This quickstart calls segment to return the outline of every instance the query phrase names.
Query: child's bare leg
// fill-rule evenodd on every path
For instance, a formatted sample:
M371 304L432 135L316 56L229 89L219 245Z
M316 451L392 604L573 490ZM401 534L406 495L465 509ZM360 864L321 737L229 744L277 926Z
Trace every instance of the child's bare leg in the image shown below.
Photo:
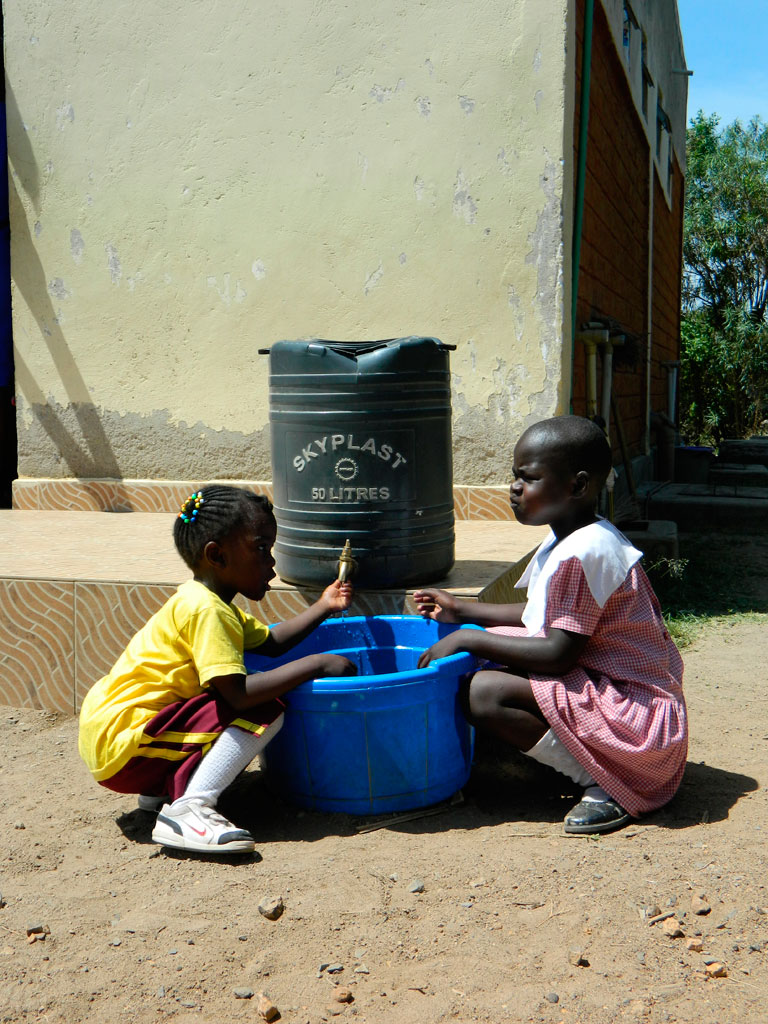
M589 786L594 784L594 779L555 737L537 703L528 677L519 676L502 670L484 670L475 675L469 687L469 710L473 723L494 733L534 759L566 775L579 785Z
M525 751L533 747L549 729L548 725L537 704L528 678L500 670L488 670L477 672L471 681L467 697L468 719L476 726L495 735L520 750Z
M570 833L592 834L614 830L630 821L630 815L594 782L593 778L555 737L538 706L528 678L500 670L484 670L475 674L465 695L465 713L473 724L503 739L540 763L548 765L586 789L582 800L565 818L565 832Z

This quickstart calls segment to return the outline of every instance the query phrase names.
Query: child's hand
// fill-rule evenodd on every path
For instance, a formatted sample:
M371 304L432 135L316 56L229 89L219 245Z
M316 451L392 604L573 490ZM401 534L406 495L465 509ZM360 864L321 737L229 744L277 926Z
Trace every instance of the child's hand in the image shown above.
M351 583L347 582L342 583L337 579L325 589L322 594L320 600L324 602L330 612L346 611L350 606L352 601L353 591Z
M463 642L464 638L459 636L460 631L457 630L438 641L422 653L417 663L417 668L425 668L429 666L432 661L452 655L463 649Z
M414 591L413 599L417 607L419 614L426 618L430 618L442 622L456 623L461 621L457 609L457 600L444 590L429 590Z
M330 653L325 653L317 656L320 662L321 670L318 677L357 676L357 668L355 664L342 655Z

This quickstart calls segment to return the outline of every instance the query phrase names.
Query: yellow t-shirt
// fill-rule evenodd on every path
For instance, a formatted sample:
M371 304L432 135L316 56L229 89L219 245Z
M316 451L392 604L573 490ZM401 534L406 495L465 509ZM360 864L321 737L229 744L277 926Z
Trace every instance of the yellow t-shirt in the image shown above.
M260 646L269 635L268 627L235 606L227 604L200 582L190 580L179 587L177 591L133 638L109 674L97 682L88 692L81 708L78 751L97 781L109 778L122 768L137 751L145 724L167 705L204 693L210 680L218 676L245 672L243 652Z

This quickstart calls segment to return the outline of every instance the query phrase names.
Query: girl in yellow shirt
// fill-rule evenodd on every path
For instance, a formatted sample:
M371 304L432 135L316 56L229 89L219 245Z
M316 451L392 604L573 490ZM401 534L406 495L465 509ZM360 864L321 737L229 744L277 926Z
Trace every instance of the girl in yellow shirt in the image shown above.
M249 852L256 847L252 836L216 812L216 802L223 791L279 731L283 721L281 694L312 678L355 674L356 669L348 659L333 653L312 654L264 672L247 675L242 652L258 648L260 654L275 657L285 653L312 632L328 615L349 608L353 591L349 583L333 582L315 603L295 617L269 628L231 603L238 593L256 602L264 597L275 574L272 552L277 530L271 505L265 497L232 486L208 485L193 493L183 504L174 526L174 543L193 575L135 635L109 674L90 688L80 711L79 753L98 782L113 791L140 794L139 807L160 810L151 838L164 846L209 853Z

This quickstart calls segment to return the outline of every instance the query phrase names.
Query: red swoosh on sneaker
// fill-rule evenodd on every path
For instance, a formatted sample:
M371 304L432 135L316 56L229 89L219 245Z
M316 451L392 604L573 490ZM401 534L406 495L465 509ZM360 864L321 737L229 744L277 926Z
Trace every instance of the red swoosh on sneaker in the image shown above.
M193 831L200 836L205 836L208 829L199 830L193 825L188 822L188 827Z

